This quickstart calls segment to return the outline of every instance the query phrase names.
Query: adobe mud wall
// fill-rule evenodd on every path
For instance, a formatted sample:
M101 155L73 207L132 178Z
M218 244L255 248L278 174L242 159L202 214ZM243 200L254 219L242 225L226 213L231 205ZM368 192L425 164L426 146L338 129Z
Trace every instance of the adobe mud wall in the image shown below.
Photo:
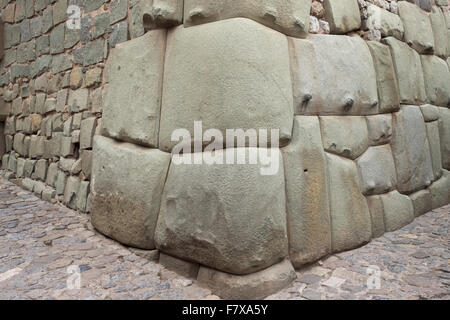
M277 291L295 278L294 269L334 252L352 249L411 222L415 217L450 202L450 8L447 0L424 1L342 0L308 1L111 0L68 1L64 0L0 1L4 29L0 79L0 125L4 119L5 153L2 157L2 174L45 199L61 202L73 209L91 213L91 221L99 231L127 245L160 252L160 262L215 289L224 298L260 298ZM279 149L260 145L201 152L202 156L227 156L238 150L247 153L266 151L281 164L275 174L261 175L262 165L176 165L171 154L176 144L171 138L174 131L183 127L193 136L194 121L202 121L203 130L215 129L224 134L227 128L279 130Z

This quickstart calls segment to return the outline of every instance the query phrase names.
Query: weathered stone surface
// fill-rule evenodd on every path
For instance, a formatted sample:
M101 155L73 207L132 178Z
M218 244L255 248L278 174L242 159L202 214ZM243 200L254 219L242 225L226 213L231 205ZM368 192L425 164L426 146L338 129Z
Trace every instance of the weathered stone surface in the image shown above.
M309 116L295 116L292 140L288 146L282 149L285 170L287 219L289 243L289 257L295 267L314 261L331 252L331 236L328 194L328 185L326 175L326 160L322 145L322 141L319 121L317 117Z
M389 143L391 139L392 135L392 114L382 114L380 115L366 116L367 123L369 142L372 146L384 144Z
M31 137L29 153L30 158L38 158L43 156L44 152L44 143L45 137L41 136L32 135Z
M45 181L47 172L48 164L47 160L43 159L38 159L35 165L34 175L33 173L33 179L37 179L43 181Z
M233 274L247 274L270 266L280 261L288 255L288 245L286 229L286 213L285 192L278 192L285 189L283 165L281 155L278 149L247 148L230 148L216 151L215 156L222 159L232 156L237 152L243 152L247 158L261 151L272 158L273 163L279 165L278 170L272 175L261 175L262 164L245 165L207 164L200 165L172 164L170 167L161 202L161 208L155 235L155 241L158 249L174 256ZM202 156L212 156L211 152L204 152ZM195 186L188 181L196 181ZM96 154L94 149L94 168Z
M336 252L351 249L369 241L372 234L371 223L371 219L367 203L365 198L361 192L358 174L358 169L353 161L346 159L327 153L327 170L329 182L330 202L331 231L332 237L332 251Z
M429 188L431 195L432 209L438 208L450 203L450 172L444 169L442 177L438 180L433 183Z
M86 212L87 204L87 200L89 193L89 188L90 184L89 181L81 181L79 185L75 200L75 208L80 211L82 212Z
M389 192L390 193L380 196L383 204L384 216L384 220L385 224L386 232L391 232L400 228L408 224L413 221L414 217L414 210L413 205L411 199L407 196L403 195L396 191Z
M399 109L399 97L397 81L395 75L395 71L389 47L378 42L374 41L369 41L367 43L371 52L376 72L377 86L378 89L379 105L378 109L379 113L388 113L396 111Z
M121 140L136 143L152 147L158 147L158 136L160 117L163 70L166 35L166 30L154 30L143 36L132 40L118 46L112 51L107 63L107 79L109 83L108 90L104 102L102 128L104 133L109 136ZM188 91L181 94L188 94Z
M380 195L374 195L366 198L370 213L371 217L372 234L372 238L376 238L381 236L385 233L384 214L383 204Z
M140 7L140 19L142 19L144 29L147 30L172 27L183 23L183 11L184 5L183 1L177 0L153 0L151 1L144 1L139 3Z
M450 107L450 73L447 65L445 61L435 56L429 55L422 55L421 59L423 70L425 89L428 97L428 101L432 104L438 106L446 107Z
M248 275L234 275L201 266L198 275L197 280L201 283L206 285L211 288L216 294L225 299L261 299L285 287L296 278L296 273L289 260L285 260L268 268Z
M322 131L323 146L326 151L346 157L346 158L355 159L365 152L369 146L368 131L367 125L365 117L324 116L319 117Z
M325 15L325 19L329 24L331 33L336 34L343 34L360 28L361 24L361 19L357 0L324 0Z
M430 189L424 189L409 195L410 200L411 199L414 209L414 216L417 217L428 212L432 210L432 201L431 194L429 190Z
M410 193L418 190L430 185L433 180L433 172L432 168L429 144L427 139L425 125L422 114L419 107L415 106L402 106L401 110L393 115L393 136L391 144L392 150L397 171L398 190L403 193Z
M80 182L77 176L70 176L67 180L66 185L64 191L63 203L67 206L73 209L76 209L76 196L79 186Z
M428 104L420 106L420 108L425 122L430 122L434 121L439 120L440 117L439 112L439 107Z
M91 175L92 161L92 151L90 150L83 150L81 153L81 159L82 171L87 179L89 180Z
M67 18L67 0L58 0L53 7L53 21L54 25L56 25L66 20Z
M450 43L449 42L450 38L449 31L447 27L444 15L440 9L436 7L433 7L430 16L431 23L434 37L435 47L435 54L439 56L445 60L449 55L449 47Z
M95 117L90 117L81 121L80 134L80 149L87 149L92 147L92 141L97 123L97 118Z
M67 177L63 171L59 170L57 175L56 186L55 184L57 194L60 195L64 194L65 187L66 183Z
M218 1L212 2L208 0L184 0L184 25L189 26L214 21L240 17L252 19L273 29L290 36L304 38L307 36L309 25L309 17L311 5L311 0L297 1L275 0L260 1L258 0L245 0L237 2L232 0Z
M358 158L356 162L359 169L361 180L362 192L366 195L387 193L396 187L396 171L390 145L386 145L370 147L365 153Z
M118 44L124 42L128 40L128 24L125 20L113 26L112 31L112 32L109 37L108 41L109 47L113 48Z
M383 40L390 47L396 73L396 77L398 82L398 86L400 99L400 103L406 104L409 103L418 105L426 101L426 96L421 60L419 55L416 51L412 49L406 44L392 37L388 37Z
M64 36L65 26L64 24L60 24L60 25L52 29L51 33L50 34L50 52L51 54L62 53L64 50Z
M439 110L440 118L438 123L439 123L440 144L441 148L442 165L444 169L450 170L450 109L440 107Z
M165 267L185 277L196 279L198 274L199 268L199 263L194 263L184 260L179 259L175 257L160 252L159 263Z
M403 23L398 15L390 12L375 5L369 4L367 11L368 18L367 19L366 24L369 29L374 29L380 31L382 37L393 36L399 40L403 40L404 30Z
M429 147L430 153L433 172L434 181L440 178L442 174L442 162L440 145L439 130L439 126L437 121L429 122L425 124L426 127L427 139L429 143Z
M110 24L114 24L114 23L123 19L127 17L128 1L126 0L113 0L111 1L110 10Z
M427 14L418 7L405 1L400 1L398 4L398 9L401 20L402 19L405 31L404 36L406 42L419 53L434 53L434 43L433 32L430 20Z
M378 113L378 97L375 70L370 51L364 40L358 37L326 35L312 35L310 40L290 39L291 62L293 79L295 114L322 115L362 115Z
M202 25L190 28L179 27L169 32L165 62L164 86L161 112L160 141L160 149L170 151L177 142L170 140L174 129L186 128L193 135L194 120L202 120L203 131L212 128L218 129L225 136L226 129L235 128L250 129L279 129L279 135L282 146L290 140L293 120L292 87L289 66L288 46L286 37L248 19L237 18ZM218 61L217 56L223 57ZM108 93L112 90L109 86Z
M67 103L71 112L77 112L82 111L88 109L89 105L89 90L84 88L82 89L74 90L70 90L69 95L68 101Z
M91 220L94 227L103 233L125 244L145 249L151 249L155 248L153 238L159 211L162 191L170 159L170 155L154 149L146 149L127 143L118 143L111 139L95 135L94 142L92 172L92 179ZM130 168L140 168L140 170L130 170ZM133 184L128 183L133 180Z
M46 181L45 181L47 185L49 185L53 187L55 187L56 179L57 181L58 167L58 163L57 163L54 162L49 164L47 174Z

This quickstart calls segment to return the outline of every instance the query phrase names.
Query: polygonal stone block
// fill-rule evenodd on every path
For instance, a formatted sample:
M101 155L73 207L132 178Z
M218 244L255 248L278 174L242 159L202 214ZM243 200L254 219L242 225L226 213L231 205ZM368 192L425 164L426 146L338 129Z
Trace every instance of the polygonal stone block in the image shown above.
M440 143L439 132L439 126L437 121L429 122L425 124L427 136L427 139L429 143L429 147L434 178L433 181L435 181L441 177L442 173L442 163Z
M423 72L419 54L415 50L411 49L408 45L392 37L389 37L382 40L390 47L396 75L400 99L400 103L407 104L421 104L427 100L425 89Z
M442 165L444 169L450 170L450 109L440 107L439 110L440 118L438 123L439 123L440 144L441 148Z
M445 60L449 55L449 32L446 24L444 15L439 7L433 7L430 16L431 23L434 37L435 49L435 54L439 56Z
M393 136L391 144L393 156L397 171L397 176L398 190L403 193L411 193L430 185L433 180L433 173L429 146L423 116L418 106L402 106L400 111L393 114Z
M386 145L370 147L366 152L357 159L357 165L359 169L363 194L367 195L374 194L380 194L388 192L395 188L396 184L396 171L390 145Z
M378 96L375 70L370 51L364 40L358 37L327 35L312 35L310 40L290 39L291 62L293 79L295 114L320 115L365 115L378 113Z
M334 155L326 153L327 163L327 172L329 181L330 203L330 214L332 242L332 251L337 252L354 248L363 244L370 240L372 235L371 218L366 200L361 192L358 174L358 169L353 161Z
M343 34L355 30L359 29L361 25L361 18L358 4L358 0L324 0L323 3L325 11L325 19L329 24L331 33L336 34Z
M199 268L199 263L194 263L171 256L160 252L159 263L168 269L173 271L180 275L184 276L184 277L196 279L198 274Z
M290 140L293 120L292 88L289 64L288 44L285 36L248 19L237 18L207 24L190 28L179 27L169 32L165 62L164 86L161 113L160 136L160 150L170 151L177 142L170 140L174 130L183 128L188 130L193 138L194 121L202 121L203 130L214 128L226 136L226 129L240 128L244 130L251 129L279 129L279 137L282 145Z
M378 42L374 41L368 41L367 43L371 52L376 72L377 85L379 101L379 107L378 109L379 113L388 113L396 111L399 109L399 97L397 81L395 75L395 71L389 47Z
M295 271L289 260L285 260L268 268L248 275L235 275L227 273L201 266L199 270L197 279L200 283L212 288L214 293L225 299L261 299L282 289L290 284L296 277Z
M385 233L384 214L383 204L380 195L375 195L366 197L371 217L372 238L376 238L381 236Z
M287 35L295 37L304 38L307 36L309 28L309 18L312 0L304 0L300 1L290 0L243 0L239 1L229 0L216 1L204 0L184 0L184 22L185 26L189 26L221 20L240 17L252 19L264 25Z
M427 94L428 100L431 104L438 106L446 107L450 107L450 73L447 65L445 61L435 56L427 55L422 55L421 59L423 70L425 89Z
M428 189L424 189L409 195L410 198L413 204L414 210L414 216L417 217L428 212L432 210L432 202L431 193Z
M398 15L390 12L386 10L375 5L370 4L367 8L367 19L366 24L369 29L379 30L382 37L393 36L399 40L403 40L404 30L403 23Z
M291 143L282 150L285 170L287 211L289 246L289 257L295 267L314 261L331 252L331 236L328 191L328 183L326 173L326 160L322 145L320 126L318 118L313 116L295 116L293 134Z
M154 149L147 149L126 143L120 143L108 138L95 135L94 140L91 188L91 221L94 227L102 233L127 245L145 249L154 249L153 235L158 217L161 196L171 155Z
M410 223L414 220L414 210L413 205L411 200L407 195L403 195L396 191L393 191L389 193L380 196L383 204L384 216L384 220L385 224L386 232L391 232L396 230Z
M429 188L431 194L432 210L446 205L450 203L450 172L444 169L442 177L438 180L433 183Z
M326 151L351 159L356 159L367 150L369 144L367 123L365 117L323 116L319 117L322 131L323 146Z
M107 63L107 77L109 84L103 107L103 133L113 138L157 148L160 116L162 83L166 34L166 30L154 30L140 37L118 45L112 51Z
M243 153L248 160L252 156L264 154L271 158L273 164L278 164L278 170L272 175L261 175L262 161L255 164L220 164L216 163L196 165L186 164L171 164L162 196L160 213L155 234L156 246L160 251L219 270L235 274L248 274L268 267L283 260L288 254L288 242L286 228L286 206L284 190L285 186L283 164L279 149L247 148L230 148L215 151L214 156L223 159L235 158L236 153ZM213 156L212 152L202 152L203 158Z
M367 116L366 118L370 145L372 146L385 144L390 142L392 135L392 114L381 114L379 115Z
M432 28L429 16L418 7L405 1L398 1L398 11L401 19L402 19L405 31L404 36L406 42L419 53L424 54L429 54L434 52L434 41Z
M439 120L440 117L439 112L439 107L428 104L420 106L424 119L425 122L430 122L434 121Z
M144 1L140 1L141 12L143 16L143 26L145 30L149 30L159 28L166 28L174 26L183 23L183 0L148 0Z

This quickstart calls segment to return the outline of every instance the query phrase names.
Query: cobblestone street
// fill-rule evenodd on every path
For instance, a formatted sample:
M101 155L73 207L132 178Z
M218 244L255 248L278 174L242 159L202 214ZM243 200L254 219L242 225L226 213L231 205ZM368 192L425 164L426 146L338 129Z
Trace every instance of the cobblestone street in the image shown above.
M60 205L46 202L0 177L0 299L217 299L209 290L200 287L193 281L183 278L155 263L155 252L146 252L125 247L95 232L89 222L89 216L75 212ZM356 250L333 255L297 272L298 278L291 286L274 295L269 299L450 299L450 249L449 245L450 205L428 213L402 229L385 235ZM81 272L81 289L67 289L67 283L74 279L71 266L77 266ZM368 289L367 284L371 276L367 272L369 265L372 271L380 271L380 289Z

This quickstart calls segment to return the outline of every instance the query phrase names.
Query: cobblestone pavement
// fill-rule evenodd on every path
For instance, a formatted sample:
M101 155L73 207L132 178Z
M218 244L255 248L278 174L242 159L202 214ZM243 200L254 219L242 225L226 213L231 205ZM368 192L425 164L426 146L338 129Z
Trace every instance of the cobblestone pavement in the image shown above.
M180 276L149 260L154 252L146 252L125 247L95 232L89 222L89 216L75 212L61 205L48 203L0 177L0 299L212 299L217 298L208 290L199 286L194 282ZM449 243L450 205L428 213L402 229L385 235L358 249L333 255L297 272L298 278L291 286L267 299L450 299L450 248ZM81 272L81 289L68 289L67 284L76 284L76 275L72 266L77 266ZM377 269L381 279L379 289L369 289L367 284L376 285ZM371 277L367 272L369 266L373 272Z

